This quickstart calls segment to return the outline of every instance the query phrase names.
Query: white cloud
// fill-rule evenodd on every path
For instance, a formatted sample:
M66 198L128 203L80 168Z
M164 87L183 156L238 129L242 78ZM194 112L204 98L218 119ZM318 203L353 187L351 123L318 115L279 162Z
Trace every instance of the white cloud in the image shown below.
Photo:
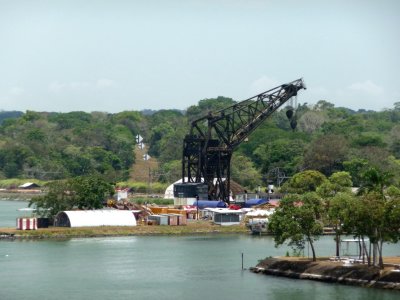
M365 82L359 82L351 84L348 88L349 89L353 91L361 92L367 94L374 95L378 95L383 94L384 90L382 87L376 84L370 80L366 80Z
M251 95L254 95L259 94L275 87L280 85L277 80L274 79L266 76L265 75L261 77L252 82L250 88Z

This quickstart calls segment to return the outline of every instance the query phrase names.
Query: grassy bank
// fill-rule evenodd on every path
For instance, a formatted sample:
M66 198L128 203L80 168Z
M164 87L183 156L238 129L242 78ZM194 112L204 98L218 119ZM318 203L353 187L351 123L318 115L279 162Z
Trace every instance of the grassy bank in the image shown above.
M92 227L69 228L59 227L42 228L37 230L29 230L23 231L12 228L0 228L0 233L13 234L15 238L62 238L85 237L118 236L129 236L152 235L183 235L206 234L213 234L220 233L224 234L241 233L249 234L248 230L243 225L225 226L215 225L207 221L194 221L185 226L159 226L139 225L134 227L114 226Z

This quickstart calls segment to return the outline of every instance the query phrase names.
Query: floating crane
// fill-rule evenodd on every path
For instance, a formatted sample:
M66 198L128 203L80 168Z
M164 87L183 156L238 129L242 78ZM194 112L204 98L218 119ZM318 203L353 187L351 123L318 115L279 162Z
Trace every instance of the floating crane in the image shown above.
M182 172L182 183L174 184L174 197L186 198L195 197L202 199L219 200L229 202L231 167L231 160L233 152L260 124L290 99L297 95L298 91L306 88L302 79L298 79L289 83L279 86L216 112L210 112L205 116L192 122L189 134L185 136L183 143ZM292 107L286 113L293 130L297 124Z

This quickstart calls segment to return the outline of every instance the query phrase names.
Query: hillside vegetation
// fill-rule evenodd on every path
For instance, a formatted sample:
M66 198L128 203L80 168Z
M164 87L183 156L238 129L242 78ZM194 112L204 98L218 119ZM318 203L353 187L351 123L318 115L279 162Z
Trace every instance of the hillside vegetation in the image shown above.
M175 110L164 110L148 113L129 111L113 114L98 112L87 113L82 112L57 113L28 111L20 115L14 112L3 119L0 128L0 178L33 178L43 180L53 180L98 173L111 182L128 181L131 174L135 174L134 161L143 158L134 156L135 136L140 134L148 148L148 154L158 160L159 168L151 172L152 181L170 183L180 178L183 137L188 133L190 121L213 111L232 105L235 101L229 98L219 97L214 99L205 99L188 108L186 112ZM323 100L314 105L301 104L296 111L297 125L296 131L291 129L284 110L278 111L253 133L246 142L242 143L233 156L232 178L236 181L250 189L269 183L278 184L285 177L289 177L302 170L310 169L319 171L327 176L338 171L346 171L351 174L354 185L358 185L360 172L368 166L393 174L398 186L400 170L400 103L395 103L393 108L380 112L360 110L354 111L344 108L337 108L332 104Z

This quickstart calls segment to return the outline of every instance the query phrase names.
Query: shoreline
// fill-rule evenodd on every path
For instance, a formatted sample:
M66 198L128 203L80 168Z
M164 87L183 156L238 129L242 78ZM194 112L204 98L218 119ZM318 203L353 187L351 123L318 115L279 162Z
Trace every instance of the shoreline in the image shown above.
M260 274L278 276L296 279L311 280L329 283L335 283L365 287L389 289L400 291L400 270L396 270L392 267L386 267L382 270L376 267L359 264L345 265L340 262L334 262L327 260L317 260L315 263L308 259L294 258L267 258L262 260L254 267L250 268L251 272Z
M43 193L37 193L27 192L23 193L19 191L0 191L0 201L24 201L28 202L34 197L44 195Z
M148 236L157 235L161 236L170 235L176 236L183 235L214 234L251 234L244 225L222 226L213 224L207 221L195 221L183 226L151 225L139 225L131 227L121 226L80 227L75 228L65 227L58 227L40 228L36 230L18 230L14 228L0 228L0 240L5 239L53 239L76 238L107 237L136 236Z

